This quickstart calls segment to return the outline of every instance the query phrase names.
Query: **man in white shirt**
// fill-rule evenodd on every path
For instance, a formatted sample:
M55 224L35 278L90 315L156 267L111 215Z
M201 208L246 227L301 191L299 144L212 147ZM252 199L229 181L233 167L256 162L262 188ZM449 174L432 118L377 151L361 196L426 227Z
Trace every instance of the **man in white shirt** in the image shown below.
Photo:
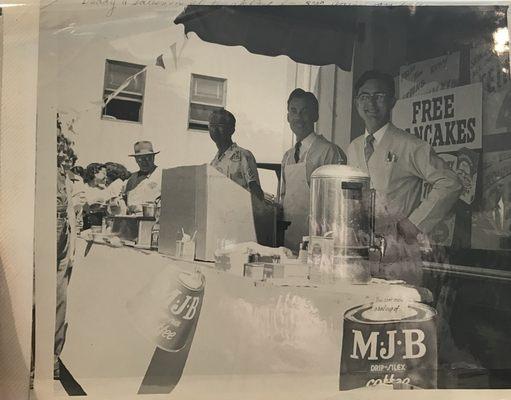
M457 176L435 152L429 144L394 126L390 121L391 112L396 102L395 95L394 81L392 77L378 71L367 71L359 79L354 88L356 106L359 114L365 123L366 132L351 143L348 149L348 164L370 173L372 187L376 190L376 232L384 235L387 241L387 254L376 265L375 275L391 279L402 279L413 284L420 284L422 280L420 253L416 237L421 233L428 234L439 221L443 220L453 207L462 190L462 184ZM424 180L433 186L426 199L421 203L421 190Z
M281 182L279 193L280 202L283 208L284 220L292 222L285 232L285 247L297 252L302 237L309 235L309 224L310 178L313 171L321 166L329 164L346 164L346 157L343 151L336 145L314 132L314 125L319 117L319 104L313 93L299 89L295 89L288 98L288 108L287 119L296 139L296 144L284 154L281 170Z
M149 141L139 141L134 144L134 153L128 156L134 157L139 167L139 171L132 173L125 185L123 192L123 197L128 208L128 213L133 214L140 214L142 211L142 204L149 202L154 202L161 196L161 184L162 176L161 169L155 163L155 157L160 151L153 151L153 144Z

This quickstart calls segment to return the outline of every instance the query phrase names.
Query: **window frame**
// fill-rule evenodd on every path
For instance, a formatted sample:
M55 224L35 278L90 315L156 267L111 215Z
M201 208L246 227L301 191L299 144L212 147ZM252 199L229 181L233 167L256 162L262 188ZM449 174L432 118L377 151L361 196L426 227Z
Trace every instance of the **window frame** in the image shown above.
M220 109L225 109L227 100L227 80L226 78L207 75L191 73L190 78L189 100L188 102L187 127L188 131L204 132L208 130L207 122L203 127L199 127L202 123L201 121L193 120L191 118L192 104L202 105L200 106L214 107ZM222 94L221 101L222 105L215 104L202 101L193 101L194 93L194 83L197 79L201 79L219 81L222 83ZM198 125L196 126L191 126L191 124Z
M116 98L122 100L136 102L141 104L139 114L139 120L136 121L114 118L105 113L106 107L102 106L100 112L100 120L133 124L143 124L144 115L145 91L147 75L147 71L145 71L141 74L143 77L143 81L141 87L140 93L124 90L122 90ZM104 102L105 98L117 89L107 88L107 80L109 69L109 65L115 65L129 67L135 67L142 70L148 66L124 61L110 59L106 58L105 61L104 77L102 91L102 101ZM140 97L140 101L133 98L128 98L131 96L136 96ZM121 96L126 93L128 97Z

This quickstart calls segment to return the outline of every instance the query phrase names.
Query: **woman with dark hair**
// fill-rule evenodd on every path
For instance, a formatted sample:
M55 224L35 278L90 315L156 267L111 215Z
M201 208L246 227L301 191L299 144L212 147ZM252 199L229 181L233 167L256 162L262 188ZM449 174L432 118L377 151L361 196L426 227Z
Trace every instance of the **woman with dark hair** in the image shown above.
M107 186L107 165L100 163L91 163L86 167L84 175L84 183L83 187L85 203L83 208L84 212L84 229L88 229L92 225L101 225L103 217L108 214L117 214L122 212L122 204L118 200L120 193L120 189L116 189L112 186Z
M111 185L113 183L118 180L125 181L131 176L131 174L124 165L118 163L112 162L105 163L106 168L107 180L107 185Z
M82 197L84 202L83 207L83 229L87 229L94 225L95 226L101 225L102 219L106 214L107 206L107 202L110 196L106 188L106 168L104 164L98 163L91 163L86 168L84 172L82 189L83 193Z
M106 168L105 164L99 163L90 163L86 168L84 174L84 183L88 184L91 187L106 188Z
M124 186L124 182L129 178L131 174L122 164L112 162L108 162L105 164L106 168L106 172L107 176L106 183L110 189L112 193L116 194L116 197L120 197Z
M116 197L111 202L109 209L110 213L115 215L120 213L124 214L126 211L126 205L122 199L122 194L125 186L125 182L132 174L121 164L113 162L108 162L105 164L106 168L106 172L107 176L106 183L111 193L112 197Z

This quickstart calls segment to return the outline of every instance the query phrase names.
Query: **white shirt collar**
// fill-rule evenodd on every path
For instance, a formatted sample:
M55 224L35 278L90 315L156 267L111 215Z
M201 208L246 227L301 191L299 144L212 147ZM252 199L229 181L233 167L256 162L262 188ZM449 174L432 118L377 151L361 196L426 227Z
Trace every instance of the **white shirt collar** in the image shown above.
M315 132L312 132L302 140L302 145L310 145L314 139L316 135Z
M301 144L300 153L306 153L310 148L316 137L317 136L315 132L311 132L310 134L301 141Z
M375 140L374 141L373 146L377 146L378 144L381 140L384 134L388 128L390 123L389 121L388 123L383 126L374 133L373 136ZM366 129L365 133L366 138L369 134L367 130Z

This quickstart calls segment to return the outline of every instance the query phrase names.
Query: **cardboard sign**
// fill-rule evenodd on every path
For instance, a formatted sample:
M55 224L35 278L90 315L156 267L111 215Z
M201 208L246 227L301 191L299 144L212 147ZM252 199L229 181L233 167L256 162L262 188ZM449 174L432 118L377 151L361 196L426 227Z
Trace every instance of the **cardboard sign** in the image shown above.
M511 81L509 73L509 63L508 52L501 54L496 53L492 45L486 44L480 46L475 47L470 50L470 66L471 82L481 82L483 90L482 94L483 108L483 131L485 135L511 132Z
M402 99L439 91L458 86L460 65L460 55L458 51L454 53L411 64L400 67L399 82L399 97Z
M417 97L397 101L392 114L392 121L398 127L407 131L432 145L438 153L458 150L464 147L474 149L482 148L482 92L481 83L444 90Z

